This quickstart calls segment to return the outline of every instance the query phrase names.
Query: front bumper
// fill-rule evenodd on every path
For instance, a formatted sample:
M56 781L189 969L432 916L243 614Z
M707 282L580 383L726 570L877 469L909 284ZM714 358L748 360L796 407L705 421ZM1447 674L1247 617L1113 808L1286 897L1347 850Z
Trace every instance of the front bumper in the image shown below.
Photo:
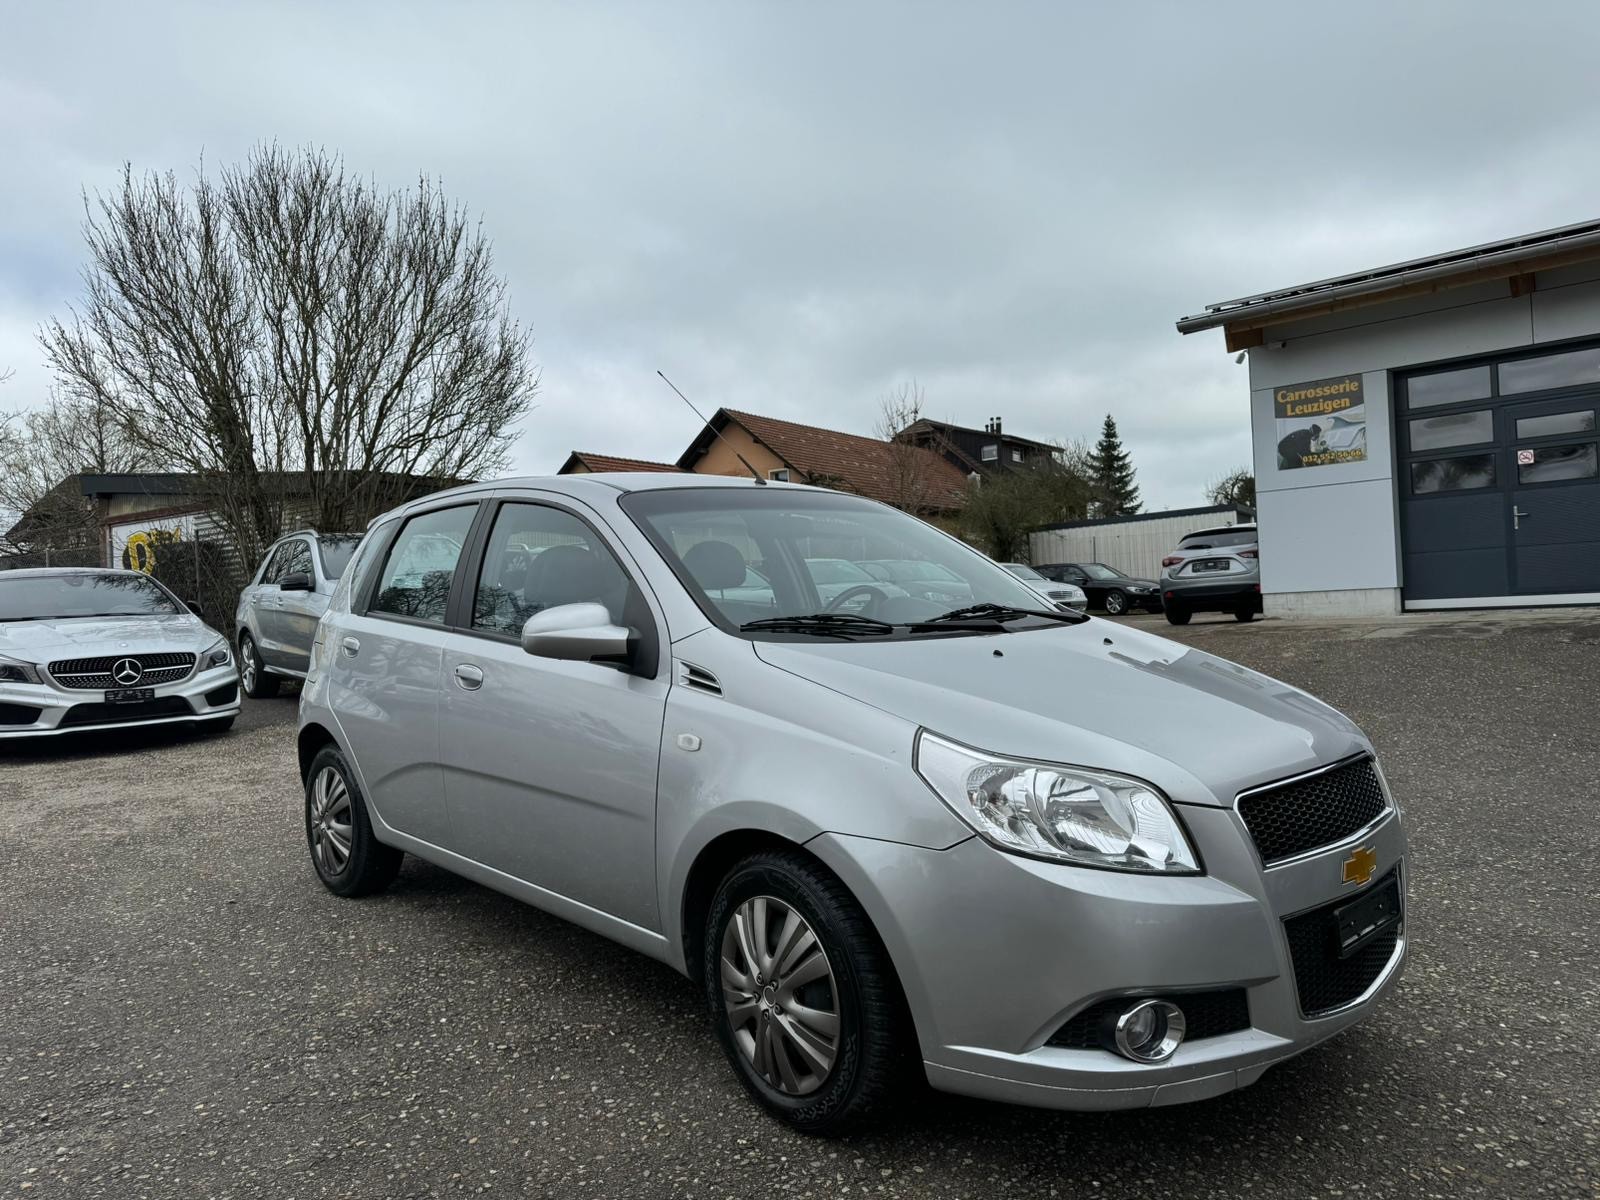
M1268 1067L1304 1051L1362 1019L1399 978L1405 955L1404 925L1386 965L1364 993L1337 1011L1311 1019L1302 1015L1283 919L1365 891L1342 883L1342 867L1354 843L1343 843L1264 872L1236 812L1227 808L1180 806L1180 813L1205 862L1207 875L1161 878L1051 864L999 852L975 837L942 852L827 833L807 843L862 900L891 953L915 1019L928 1079L940 1089L1009 1102L1066 1109L1136 1108L1202 1099L1253 1083ZM1164 1064L1142 1065L1102 1049L1071 1049L1047 1044L1072 1016L1109 997L1172 994L1242 987L1248 999L1249 1028L1186 1042ZM1398 818L1393 814L1359 841L1378 855L1377 881L1402 862L1405 844Z
M35 684L0 682L0 741L67 735L76 733L188 723L237 715L242 708L236 667L231 661L225 665L197 671L185 679L155 687L153 704L106 705L103 690L69 689L51 683Z

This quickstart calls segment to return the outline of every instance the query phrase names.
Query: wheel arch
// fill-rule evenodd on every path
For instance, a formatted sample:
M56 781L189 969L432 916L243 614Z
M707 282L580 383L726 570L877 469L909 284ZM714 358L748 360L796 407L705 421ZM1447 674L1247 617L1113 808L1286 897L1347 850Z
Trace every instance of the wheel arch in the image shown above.
M735 864L761 851L779 851L803 857L810 865L837 881L861 912L887 963L896 1005L907 1028L911 1045L920 1045L916 1018L907 996L900 965L876 921L870 904L826 861L802 843L764 829L740 828L721 833L701 848L687 873L680 910L680 930L685 972L698 990L703 988L704 928L716 889Z
M333 733L320 723L310 722L300 728L297 737L297 749L299 773L303 783L306 779L313 760L324 747L330 745L338 746L338 742Z

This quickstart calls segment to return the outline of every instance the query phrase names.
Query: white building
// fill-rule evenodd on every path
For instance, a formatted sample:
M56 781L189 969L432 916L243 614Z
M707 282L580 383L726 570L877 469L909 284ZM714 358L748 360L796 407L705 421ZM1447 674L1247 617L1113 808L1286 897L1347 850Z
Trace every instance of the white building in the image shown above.
M1182 334L1222 327L1228 352L1247 354L1264 600L1269 615L1386 614L1403 610L1600 602L1600 476L1597 472L1597 415L1600 411L1600 220L1215 304L1176 323Z

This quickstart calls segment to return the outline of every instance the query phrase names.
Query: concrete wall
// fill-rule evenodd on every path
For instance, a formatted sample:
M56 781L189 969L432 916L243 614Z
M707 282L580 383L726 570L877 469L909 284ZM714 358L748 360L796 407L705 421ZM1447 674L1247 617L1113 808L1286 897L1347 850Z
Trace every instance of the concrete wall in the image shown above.
M1269 328L1266 345L1249 351L1252 432L1261 544L1262 582L1266 612L1279 616L1398 613L1402 586L1391 374L1402 369L1600 334L1600 262L1538 274L1536 291L1514 299L1505 280ZM1366 408L1367 454L1366 461L1278 470L1273 395L1277 387L1360 372Z

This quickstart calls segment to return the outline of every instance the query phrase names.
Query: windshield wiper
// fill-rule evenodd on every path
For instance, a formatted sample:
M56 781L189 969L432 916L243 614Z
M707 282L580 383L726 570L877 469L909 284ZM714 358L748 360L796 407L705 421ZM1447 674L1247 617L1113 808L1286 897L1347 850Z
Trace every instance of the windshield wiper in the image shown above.
M879 634L892 633L895 627L890 623L859 615L839 613L818 613L813 614L766 618L745 622L740 627L740 631L765 632L789 632L833 635L846 634Z
M980 603L952 610L913 624L909 628L918 629L962 622L987 623L1002 623L1027 617L1038 617L1076 623L1087 619L1085 615L1061 610L1027 609L991 603Z

